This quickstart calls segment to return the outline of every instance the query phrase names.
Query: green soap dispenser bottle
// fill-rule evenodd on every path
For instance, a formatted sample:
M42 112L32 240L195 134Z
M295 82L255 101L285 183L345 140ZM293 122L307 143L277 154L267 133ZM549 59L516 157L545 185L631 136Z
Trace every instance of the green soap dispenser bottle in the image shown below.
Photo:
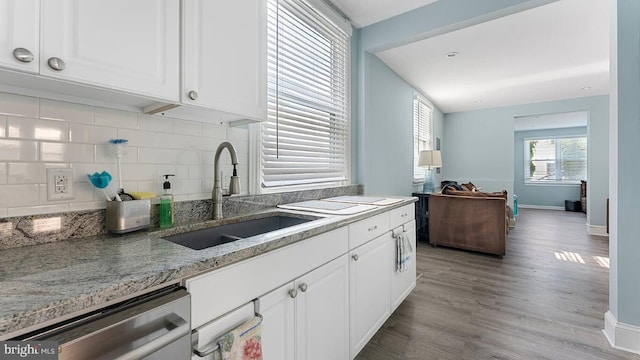
M169 176L176 176L172 174L167 174L162 176L166 177L165 178L165 182L163 184L164 194L160 196L160 205L159 224L161 229L171 228L174 224L174 199L171 193L171 185L169 181Z

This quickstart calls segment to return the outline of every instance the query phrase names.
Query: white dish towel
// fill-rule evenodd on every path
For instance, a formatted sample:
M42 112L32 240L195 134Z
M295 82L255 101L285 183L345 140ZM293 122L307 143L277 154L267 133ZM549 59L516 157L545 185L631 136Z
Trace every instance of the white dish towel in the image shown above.
M412 258L413 248L409 237L406 231L403 231L399 233L394 235L396 242L396 272L403 272L408 270L411 264Z

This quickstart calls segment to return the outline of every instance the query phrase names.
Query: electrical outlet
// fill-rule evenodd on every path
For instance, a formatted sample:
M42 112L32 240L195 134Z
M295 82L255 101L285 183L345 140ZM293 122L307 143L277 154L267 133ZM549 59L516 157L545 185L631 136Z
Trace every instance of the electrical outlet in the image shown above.
M73 191L73 181L72 177L73 173L72 169L50 168L47 171L47 200L61 200L72 199L74 198Z

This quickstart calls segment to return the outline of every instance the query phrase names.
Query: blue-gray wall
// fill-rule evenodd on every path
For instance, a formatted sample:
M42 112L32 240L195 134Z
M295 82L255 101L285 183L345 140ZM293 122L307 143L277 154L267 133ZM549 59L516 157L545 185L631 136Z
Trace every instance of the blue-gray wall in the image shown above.
M360 109L363 116L358 131L358 140L363 150L358 155L358 165L363 181L365 193L371 195L391 195L408 196L414 191L413 178L413 99L417 91L374 55L366 53L364 61L366 65L366 81L364 85L366 106ZM437 136L441 136L442 128L442 113L434 107L434 131Z
M579 127L525 131L515 131L515 155L514 194L518 196L519 204L526 205L532 205L546 207L559 207L564 208L564 200L580 200L580 184L574 185L565 184L561 185L543 184L525 184L524 180L525 168L525 152L524 143L525 139L534 138L550 138L566 136L587 136L587 126Z
M441 0L434 3L360 29L354 37L352 57L354 83L352 87L352 98L357 99L352 107L354 124L352 128L354 136L352 144L352 160L356 166L352 170L352 181L364 184L365 194L409 195L414 189L412 166L413 153L412 142L412 117L412 100L415 89L373 55L379 51L487 21L541 5L556 0L495 0L489 1ZM443 138L443 114L435 107L434 112L434 136ZM436 182L443 177L437 176Z
M613 11L612 44L611 60L612 66L612 79L611 104L613 120L611 124L611 159L610 174L611 178L610 249L610 296L609 309L618 322L640 327L640 263L640 242L638 238L640 231L640 191L628 191L637 187L637 182L640 177L640 166L638 166L638 142L640 138L640 56L640 2L636 0L619 0L611 3L617 6L617 11ZM636 336L636 344L631 344L636 351L640 351ZM635 333L639 336L637 327Z
M470 181L490 191L506 189L511 196L514 192L515 157L514 148L514 118L520 116L580 111L589 112L587 131L589 146L588 150L587 223L591 226L604 227L606 223L606 201L608 194L608 151L609 142L608 133L609 112L608 95L520 105L514 106L444 114L443 175L446 179L461 181Z

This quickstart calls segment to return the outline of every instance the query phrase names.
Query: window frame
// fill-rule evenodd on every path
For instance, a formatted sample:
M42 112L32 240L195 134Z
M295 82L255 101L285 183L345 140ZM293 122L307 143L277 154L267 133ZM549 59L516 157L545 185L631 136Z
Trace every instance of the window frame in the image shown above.
M558 179L550 180L532 180L527 167L530 161L529 148L529 142L537 140L556 140L555 158L553 160L556 165L556 169L561 167L562 158L558 156L561 154L561 140L570 139L584 138L587 144L586 155L584 160L587 168L586 172L588 173L588 151L589 143L587 134L576 134L574 135L542 136L523 138L524 161L523 164L523 181L526 186L569 186L580 185L581 181L587 179L567 180Z
M413 184L420 184L425 182L425 169L417 167L418 159L420 151L425 150L434 150L434 115L433 117L434 108L432 104L423 96L419 94L414 94L412 102L413 144L414 157L413 162ZM417 129L419 131L420 126L415 123L418 121L416 110L420 105L424 105L427 110L429 117L426 121L425 128L426 133L424 137L426 140L426 145L422 148L419 142L416 146L416 141L421 141L420 135L415 133Z
M299 5L303 5L315 12L314 16L321 16L323 20L316 20L312 17L300 19L309 26L318 29L328 25L324 21L330 22L337 30L346 35L344 54L343 62L337 63L332 69L344 67L343 79L344 83L340 83L341 88L344 89L344 98L338 97L344 100L344 128L336 130L339 136L344 136L344 150L339 152L343 162L343 168L341 172L343 179L334 181L305 183L291 185L263 186L263 139L262 135L263 123L249 125L250 135L250 146L249 144L251 170L250 193L257 194L279 193L280 192L326 188L351 184L351 129L352 125L351 112L351 42L350 38L351 24L334 13L328 15L327 8L318 7L317 0L283 0ZM268 93L273 90L267 89ZM317 23L308 23L313 21Z

